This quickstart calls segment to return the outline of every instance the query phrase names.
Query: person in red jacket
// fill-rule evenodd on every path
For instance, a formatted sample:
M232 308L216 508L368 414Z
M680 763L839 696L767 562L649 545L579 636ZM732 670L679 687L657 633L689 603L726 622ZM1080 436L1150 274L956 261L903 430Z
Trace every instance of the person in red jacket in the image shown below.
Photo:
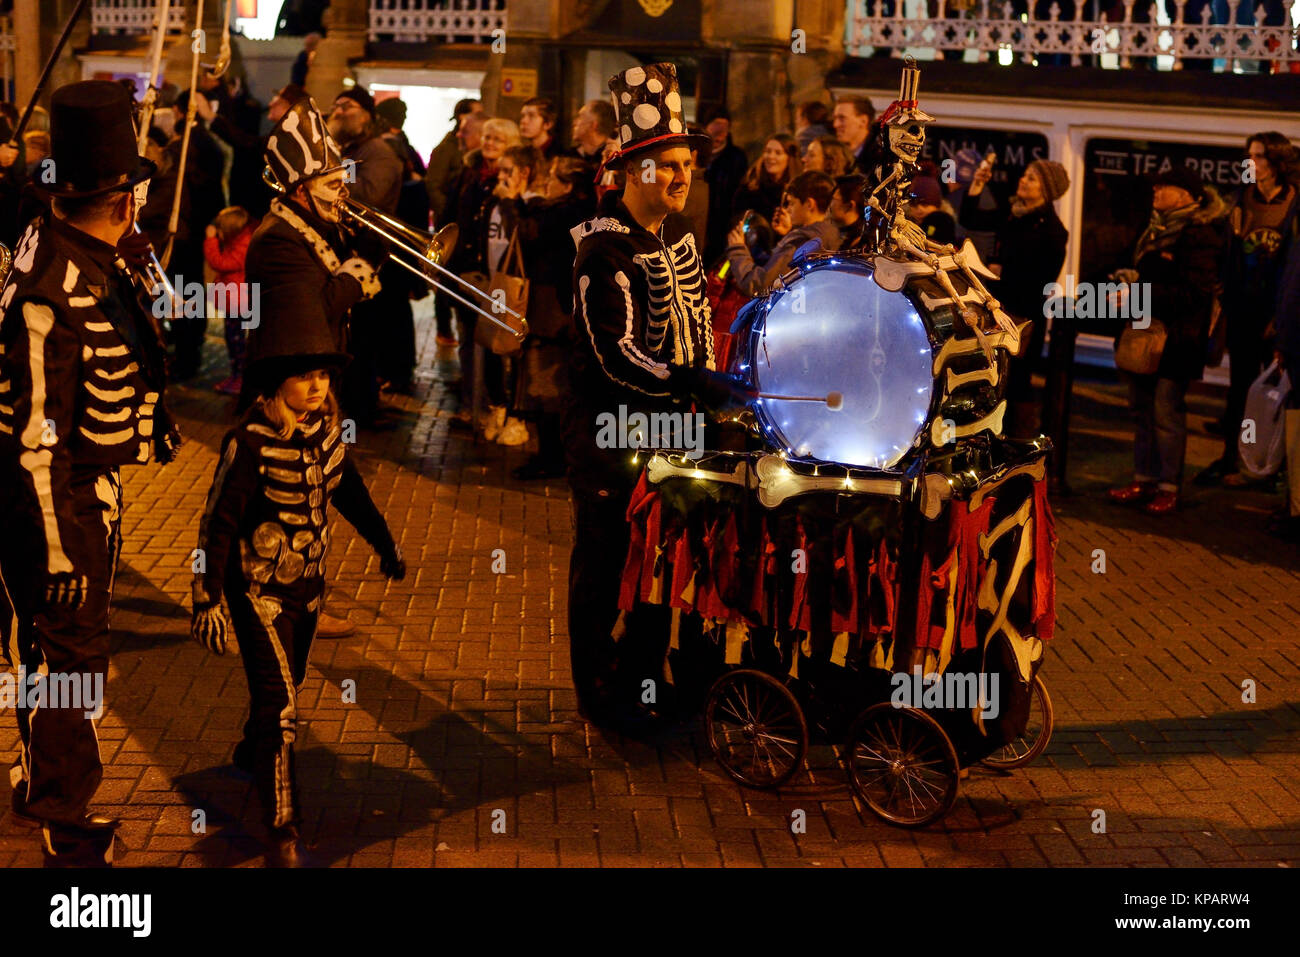
M215 386L216 391L228 395L238 395L241 389L246 350L245 322L250 320L252 299L245 282L245 264L250 243L258 224L244 208L235 206L223 209L207 228L204 243L205 263L217 273L211 287L224 317L224 328L231 369L231 375Z

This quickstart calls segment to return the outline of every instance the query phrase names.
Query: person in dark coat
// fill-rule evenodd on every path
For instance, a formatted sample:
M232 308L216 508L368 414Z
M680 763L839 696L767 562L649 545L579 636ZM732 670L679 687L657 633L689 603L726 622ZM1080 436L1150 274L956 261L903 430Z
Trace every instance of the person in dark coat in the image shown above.
M704 128L710 140L710 158L703 177L708 181L710 194L707 241L703 253L704 263L711 264L722 255L726 245L726 235L732 223L732 201L745 175L748 163L745 153L732 142L730 133L731 121L729 111L719 106L704 115Z
M981 164L962 202L959 215L961 225L971 229L996 231L996 251L991 267L1000 278L987 284L991 294L1000 301L1002 309L1018 321L1031 321L1030 337L1019 357L1011 363L1007 387L1010 418L1006 433L1018 437L1037 435L1031 377L1042 350L1046 328L1044 288L1056 281L1065 262L1068 233L1052 205L1068 191L1069 178L1062 164L1049 160L1035 160L1026 168L1009 202L998 197L994 210L981 208L980 198L991 175L991 164Z
M527 319L531 328L520 361L521 375L515 409L533 419L537 428L539 451L513 473L516 479L527 480L564 476L565 466L561 419L562 399L568 391L567 360L574 340L572 275L575 245L571 230L595 214L594 166L576 157L561 157L553 161L545 199L528 204L517 221L530 283Z
M352 360L343 373L340 392L345 411L363 426L376 425L379 408L379 354L388 356L390 374L405 388L415 363L413 321L406 270L377 254L382 264L379 271L380 291L371 302L359 303L353 313L355 323L368 331L348 342ZM359 84L339 92L328 120L329 130L341 147L350 171L348 187L351 198L391 216L397 213L405 171L404 163L379 135L374 98ZM383 241L368 235L363 242L378 245Z
M1237 474L1237 451L1247 394L1268 359L1280 276L1289 248L1300 231L1300 153L1277 131L1252 134L1246 141L1247 156L1254 164L1255 182L1239 188L1229 204L1230 237L1226 250L1221 314L1230 366L1230 384L1223 419L1207 424L1207 430L1223 435L1224 445L1221 457L1195 477L1197 485L1244 484L1243 477Z
M1185 397L1189 384L1202 378L1212 305L1220 290L1218 270L1223 240L1221 221L1227 211L1217 193L1203 185L1198 174L1189 167L1175 167L1155 179L1151 223L1136 242L1132 268L1117 271L1114 278L1125 284L1141 283L1138 291L1149 290L1149 319L1161 321L1168 335L1155 375L1122 374L1129 385L1130 406L1136 422L1134 475L1132 483L1109 490L1109 498L1119 504L1139 505L1150 515L1166 515L1177 509L1187 440Z
M467 155L457 191L456 210L459 237L448 266L450 270L464 278L471 274L486 278L497 264L489 262L488 245L491 212L496 200L494 192L498 184L498 164L506 150L521 143L518 127L510 120L492 118L483 123L482 147ZM455 310L458 321L459 355L461 371L459 422L472 425L474 331L479 318L477 314L458 304ZM506 394L503 363L499 356L489 353L484 358L483 383L488 405L492 409L490 425L504 425ZM468 299L481 307L485 301L480 296L466 295ZM494 421L499 413L501 422Z
M424 176L424 182L434 227L439 228L455 220L456 189L464 166L464 155L478 147L483 116L480 100L467 98L457 101L453 110L452 127L430 154ZM439 347L450 347L456 344L452 321L453 300L445 291L435 290L436 342Z

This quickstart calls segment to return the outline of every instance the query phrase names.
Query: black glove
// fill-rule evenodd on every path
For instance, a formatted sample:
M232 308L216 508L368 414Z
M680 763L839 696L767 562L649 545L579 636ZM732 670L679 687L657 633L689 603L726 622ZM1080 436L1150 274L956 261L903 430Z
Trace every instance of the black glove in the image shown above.
M745 407L757 397L757 392L738 374L698 369L682 369L673 371L681 390L706 408L718 412Z
M64 607L73 610L77 609L84 603L88 586L88 578L73 571L47 575L44 590L44 600L47 605Z
M395 548L390 555L381 558L380 570L389 580L402 581L406 576L406 565L399 550Z

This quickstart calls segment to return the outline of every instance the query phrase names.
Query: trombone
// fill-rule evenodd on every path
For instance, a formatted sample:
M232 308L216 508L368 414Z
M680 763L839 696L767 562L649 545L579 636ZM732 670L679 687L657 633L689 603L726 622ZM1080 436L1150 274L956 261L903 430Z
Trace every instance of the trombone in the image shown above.
M458 239L458 227L454 222L431 234L410 226L381 211L345 195L338 204L342 220L369 230L394 248L389 253L389 258L433 287L442 291L483 318L506 330L520 341L528 334L528 324L525 317L441 265L450 255ZM491 303L491 311L485 310L436 279L427 270L429 266L467 291L472 292ZM285 190L276 179L271 169L266 167L261 175L265 184L278 193L285 194ZM416 260L419 265L414 265L399 253ZM511 319L503 318L495 313L508 313Z

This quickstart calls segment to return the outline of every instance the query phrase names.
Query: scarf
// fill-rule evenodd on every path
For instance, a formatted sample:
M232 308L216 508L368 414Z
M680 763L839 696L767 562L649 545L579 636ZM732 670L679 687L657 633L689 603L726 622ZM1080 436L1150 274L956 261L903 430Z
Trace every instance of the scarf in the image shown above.
M1153 210L1149 224L1137 242L1135 252L1134 263L1138 262L1149 253L1166 250L1174 245L1182 232L1201 208L1198 202L1180 208L1161 212Z
M277 199L272 201L270 208L271 213L285 221L305 238L319 261L331 275L337 274L341 266L338 255L328 242L316 229L285 203Z

